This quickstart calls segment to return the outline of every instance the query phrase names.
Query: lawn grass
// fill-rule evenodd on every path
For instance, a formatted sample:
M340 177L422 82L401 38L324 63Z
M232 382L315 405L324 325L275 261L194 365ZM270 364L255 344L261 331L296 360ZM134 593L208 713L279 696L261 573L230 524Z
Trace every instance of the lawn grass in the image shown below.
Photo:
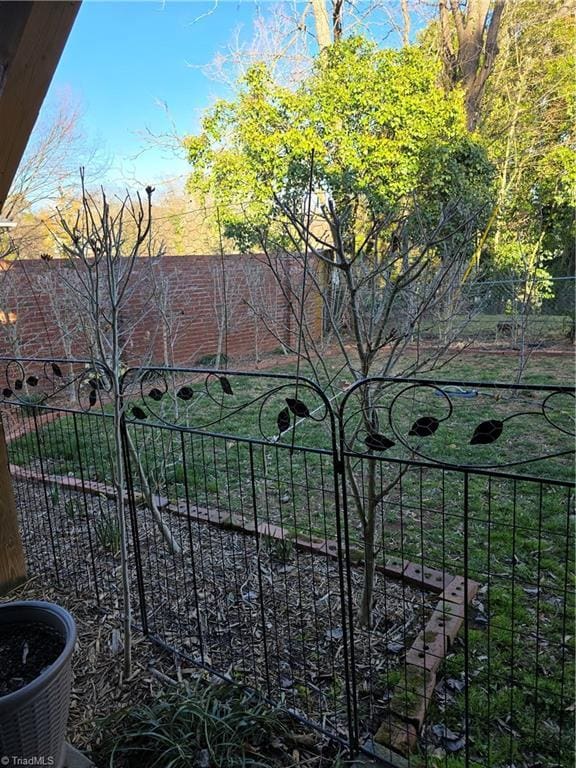
M562 484L573 481L573 460L566 455L521 465L517 461L571 449L570 440L541 416L542 394L535 389L512 398L501 390L483 390L473 398L453 396L454 413L447 421L447 400L433 388L412 389L399 396L404 386L394 385L384 392L377 430L396 442L390 453L367 453L362 434L345 444L362 486L370 462L377 462L376 485L382 488L413 456L413 448L423 456L422 463L406 472L381 506L378 558L393 555L466 575L482 584L478 600L469 613L467 660L462 639L457 641L443 665L445 676L460 679L468 662L468 734L473 766L569 765L572 754L571 713L567 710L573 695L573 493ZM321 398L313 390L276 378L246 378L230 374L225 382L213 376L206 382L193 378L178 380L175 389L186 396L185 385L195 391L190 400L164 395L159 401L149 395L162 384L151 380L142 387L147 397L129 397L130 434L155 492L171 501L186 499L193 505L229 510L246 518L281 524L290 536L305 533L331 539L337 536L331 432ZM64 417L12 443L11 460L19 464L37 463L42 455L46 471L111 482L112 421L95 413ZM434 375L436 380L509 381L515 358L496 355L462 355ZM532 357L524 379L530 386L573 384L573 365L567 357ZM455 734L464 732L466 697L463 692L454 696L436 695L429 716L430 722L444 722ZM302 419L277 442L279 414L286 410L286 397L304 401L312 417ZM502 436L492 445L469 445L476 426L489 418L504 421ZM569 430L573 412L572 400L558 394L547 412L553 422ZM434 434L424 438L407 435L416 419L432 415L441 423ZM351 543L361 543L359 519L350 503L349 516ZM437 762L454 768L465 764L457 753ZM486 465L485 472L462 472L461 464ZM145 409L148 418L133 418L132 407ZM346 422L345 436L353 434L356 416ZM398 398L389 418L388 406L396 394ZM340 363L334 359L329 365L336 374ZM281 370L292 374L295 366L284 366ZM350 401L346 414L353 414L354 401Z
M467 352L456 357L434 374L437 378L446 379L451 377L465 381L500 382L513 382L517 366L518 356L499 350L492 350L481 353ZM528 385L574 386L575 380L575 356L568 354L550 354L534 353L529 358L521 383Z
M480 314L469 319L458 316L454 318L454 327L461 329L459 337L472 339L476 341L496 341L515 342L515 337L520 335L520 323L523 319L510 314ZM526 317L525 339L530 343L542 343L565 342L568 338L573 323L569 312L565 314L552 315L542 314L534 314ZM432 324L429 328L424 327L424 338L427 333L433 338L437 336L437 328Z

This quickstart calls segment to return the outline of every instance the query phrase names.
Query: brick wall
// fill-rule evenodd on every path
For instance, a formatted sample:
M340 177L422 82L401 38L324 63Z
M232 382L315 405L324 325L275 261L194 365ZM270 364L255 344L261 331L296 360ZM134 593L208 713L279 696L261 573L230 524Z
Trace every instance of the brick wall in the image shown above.
M167 361L175 365L192 365L200 358L217 352L219 345L232 361L240 359L255 360L279 346L279 339L288 344L295 343L302 273L297 263L287 258L281 260L282 281L280 285L263 256L226 255L222 260L217 256L165 256L159 259L141 259L136 263L122 317L122 333L126 346L125 359L128 364L161 363ZM15 262L0 262L0 354L27 357L88 357L91 337L89 314L73 288L80 282L65 260L22 260ZM320 331L320 301L310 293L306 302L306 319L315 336Z

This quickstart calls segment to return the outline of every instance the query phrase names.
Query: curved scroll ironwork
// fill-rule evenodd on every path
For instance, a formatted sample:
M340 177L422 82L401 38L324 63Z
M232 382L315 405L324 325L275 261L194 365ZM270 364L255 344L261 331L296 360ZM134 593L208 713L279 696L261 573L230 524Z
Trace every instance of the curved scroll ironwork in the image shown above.
M28 407L41 409L56 406L60 408L72 405L86 411L93 409L98 403L101 407L112 392L112 380L108 367L97 362L85 360L48 360L41 358L0 358L0 364L4 365L3 378L3 385L0 390L0 400Z
M405 460L419 460L456 468L487 469L513 467L574 454L574 389L566 387L548 387L450 382L410 379L375 378L357 382L345 395L340 410L344 447L346 451L358 454Z
M128 422L143 422L149 419L165 426L222 433L242 427L248 434L272 443L293 441L293 432L299 425L325 422L328 417L333 418L329 400L315 383L305 378L287 375L199 369L161 368L129 369L125 376L123 389Z
M343 451L361 456L420 461L456 468L503 469L574 454L574 388L565 387L473 383L388 377L358 381L343 394L339 409L340 435ZM315 448L332 450L336 418L328 395L311 380L287 374L214 370L199 368L150 368L129 369L120 382L126 417L131 424L149 421L172 428L253 437L271 443L294 444L296 430ZM102 410L113 394L113 379L107 366L93 361L0 358L4 366L4 386L0 385L0 400L40 409L56 406L62 410ZM314 429L325 422L327 430Z

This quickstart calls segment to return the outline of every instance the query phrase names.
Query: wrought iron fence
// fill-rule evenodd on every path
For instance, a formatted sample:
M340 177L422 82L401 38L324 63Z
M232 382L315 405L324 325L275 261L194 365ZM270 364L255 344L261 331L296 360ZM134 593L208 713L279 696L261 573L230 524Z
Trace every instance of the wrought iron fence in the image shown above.
M574 569L573 390L562 387L526 387L426 380L374 379L356 383L331 401L315 383L292 375L150 368L127 371L124 377L122 430L130 527L130 572L138 626L152 640L196 664L251 688L354 751L376 752L384 765L393 765L402 754L410 766L568 765L572 755ZM115 511L113 419L109 399L108 372L77 361L6 360L1 406L31 572L44 574L80 594L95 593L100 603L121 604L117 577L119 534Z

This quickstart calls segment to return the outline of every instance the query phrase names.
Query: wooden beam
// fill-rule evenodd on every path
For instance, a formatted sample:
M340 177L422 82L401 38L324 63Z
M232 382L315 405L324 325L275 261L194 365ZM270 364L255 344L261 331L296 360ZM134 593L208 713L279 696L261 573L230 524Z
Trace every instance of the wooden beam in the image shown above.
M26 575L26 566L23 548L20 535L8 459L4 429L0 420L0 595L24 579Z
M80 6L80 2L12 2L0 2L0 212L5 201L65 44ZM0 594L26 577L26 566L9 467L4 430L0 421Z
M34 2L0 2L0 212L6 199L8 192L40 110L43 101L80 6L80 2L63 2L49 0Z

